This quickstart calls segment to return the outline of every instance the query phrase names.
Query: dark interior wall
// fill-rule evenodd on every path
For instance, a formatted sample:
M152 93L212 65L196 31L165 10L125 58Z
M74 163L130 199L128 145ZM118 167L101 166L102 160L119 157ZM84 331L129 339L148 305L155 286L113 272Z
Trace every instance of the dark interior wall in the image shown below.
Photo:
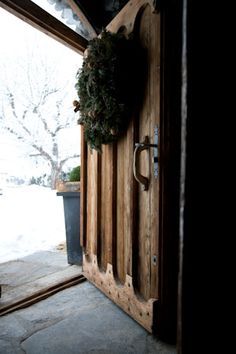
M204 205L206 202L207 197L202 200L202 205L198 210L195 205L199 205L199 197L204 195L197 189L200 185L201 177L198 179L200 167L195 154L198 149L200 155L202 139L198 140L197 131L201 137L201 132L198 131L198 126L197 121L202 115L199 111L199 103L197 100L195 81L196 73L196 69L200 78L201 74L198 69L194 68L194 40L192 30L194 23L192 20L192 2L188 1L186 28L187 42L186 55L187 83L186 108L187 110L186 125L185 179L184 201L184 212L182 216L183 227L182 242L182 272L180 280L180 302L181 306L179 315L181 320L179 324L179 345L178 354L196 354L201 352L202 348L199 339L203 340L203 329L206 318L198 306L201 302L201 298L205 292L202 287L202 282L201 275L205 271L201 268L204 261L202 257L202 248L205 242L202 244L199 240L203 240L204 230L205 226L202 219ZM197 324L199 316L203 316L200 327L198 328ZM208 352L205 346L204 350Z
M161 130L161 137L163 149L161 156L162 172L160 189L161 193L162 214L161 219L161 238L160 242L161 256L160 295L160 301L158 309L159 326L158 331L161 338L169 342L175 342L176 338L177 306L178 254L179 240L179 210L180 176L181 111L181 72L182 40L182 2L173 0L169 0L161 3L161 42L162 54L161 56L162 76L161 80L162 84L161 95L162 99L161 106L162 125Z
M216 58L211 58L218 53L219 40L215 32L216 27L211 22L212 17L218 22L218 17L214 16L212 10L206 13L199 11L198 3L192 0L184 0L186 8L186 21L183 28L183 36L186 36L186 60L183 64L183 70L187 69L186 82L186 120L181 124L184 130L185 150L185 180L183 200L182 231L182 246L181 263L182 271L180 275L179 300L180 306L179 311L178 354L213 353L215 344L219 352L221 337L224 325L220 319L220 312L225 310L220 291L223 287L219 274L221 265L222 245L219 253L215 249L217 243L217 235L221 232L220 225L222 218L219 212L221 207L220 201L221 183L216 159L220 162L216 149L219 145L214 143L214 137L217 113L214 111L219 110L219 104L214 93L220 86L217 82L218 78L215 63ZM213 41L217 41L217 50L213 51ZM220 144L220 135L216 133L215 137ZM231 352L226 349L224 342L224 348L221 352ZM220 233L224 239L225 233ZM216 281L217 287L213 288Z

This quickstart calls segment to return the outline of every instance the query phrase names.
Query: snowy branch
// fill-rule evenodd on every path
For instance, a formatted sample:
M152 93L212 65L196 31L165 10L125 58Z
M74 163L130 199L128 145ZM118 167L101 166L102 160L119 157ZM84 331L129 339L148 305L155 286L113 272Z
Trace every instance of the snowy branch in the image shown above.
M68 94L68 89L62 81L58 80L61 70L61 66L56 70L55 60L48 65L49 58L45 59L40 53L31 53L28 59L17 64L17 72L6 72L9 66L6 62L6 69L1 74L1 86L2 100L0 110L0 124L3 129L23 143L29 150L28 156L36 159L40 157L47 161L51 169L51 178L52 182L51 186L55 187L55 181L62 171L63 166L71 159L80 157L79 153L71 154L76 149L71 150L70 138L67 138L70 130L63 132L63 130L70 128L75 124L76 118L72 108L70 108L70 98ZM63 145L63 139L67 139L66 148Z
M60 168L64 167L63 166L69 159L76 158L80 157L80 154L75 154L71 156L69 156L66 158L62 160L61 159L59 166L60 164Z

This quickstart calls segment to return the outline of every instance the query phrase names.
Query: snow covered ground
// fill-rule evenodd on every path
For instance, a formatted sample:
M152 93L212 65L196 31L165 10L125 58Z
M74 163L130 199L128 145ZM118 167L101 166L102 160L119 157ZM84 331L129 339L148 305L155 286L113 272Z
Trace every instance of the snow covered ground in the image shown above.
M30 186L19 186L4 188L3 193L0 197L0 263L10 260L17 259L33 253L40 250L56 250L56 246L65 241L65 228L64 221L63 198L56 195L56 191L40 186L32 185Z

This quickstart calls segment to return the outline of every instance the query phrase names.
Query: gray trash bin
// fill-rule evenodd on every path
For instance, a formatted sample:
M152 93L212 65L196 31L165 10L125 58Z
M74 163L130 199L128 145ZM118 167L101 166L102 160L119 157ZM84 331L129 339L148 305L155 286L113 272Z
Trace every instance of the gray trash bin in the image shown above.
M66 237L67 253L68 263L73 264L82 265L82 248L80 245L80 192L57 192L57 196L63 196L64 211L65 223Z

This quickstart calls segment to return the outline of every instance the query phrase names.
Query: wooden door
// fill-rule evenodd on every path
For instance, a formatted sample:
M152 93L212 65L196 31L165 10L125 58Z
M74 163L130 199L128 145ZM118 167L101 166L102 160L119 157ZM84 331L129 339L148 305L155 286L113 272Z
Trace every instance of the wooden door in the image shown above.
M104 145L101 154L90 150L83 139L82 143L81 200L81 242L84 251L83 258L83 272L87 279L99 288L112 300L150 332L152 332L155 316L154 308L158 301L158 260L159 220L159 177L154 176L153 158L155 149L151 147L140 152L137 156L137 167L140 173L148 179L148 189L143 191L143 186L135 180L133 170L135 144L146 140L147 143L154 144L154 135L160 127L160 15L155 12L153 6L153 1L145 0L134 0L129 2L109 25L107 29L114 32L118 31L121 27L128 33L136 29L136 33L142 46L146 49L148 66L143 100L140 109L132 118L126 134L116 143L109 145Z

